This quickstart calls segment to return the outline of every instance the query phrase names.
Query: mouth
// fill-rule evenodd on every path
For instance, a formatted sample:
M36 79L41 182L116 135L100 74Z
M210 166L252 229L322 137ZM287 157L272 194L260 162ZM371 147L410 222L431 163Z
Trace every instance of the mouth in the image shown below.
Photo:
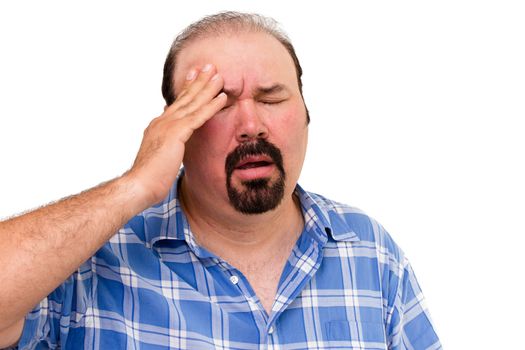
M272 160L267 156L262 155L260 156L253 156L247 157L243 159L239 162L235 168L236 169L249 169L261 167L266 166L273 164Z
M234 172L239 176L241 180L246 181L253 180L259 178L266 178L271 176L271 174L275 167L274 163L270 157L266 155L259 155L255 156L249 156L244 158L239 162L235 168Z
M273 164L273 162L270 157L269 157L265 155L262 155L258 156L252 156L246 157L239 162L235 168L236 169L240 170L249 169L268 166Z

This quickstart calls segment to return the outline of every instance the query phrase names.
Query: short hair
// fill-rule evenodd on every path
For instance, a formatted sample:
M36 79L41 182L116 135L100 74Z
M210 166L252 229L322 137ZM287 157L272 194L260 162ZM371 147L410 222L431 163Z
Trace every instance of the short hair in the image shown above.
M192 24L187 27L176 37L171 46L165 61L163 72L162 89L162 94L168 106L172 104L175 100L174 73L177 59L180 52L193 41L204 38L209 37L235 33L241 30L245 31L260 32L269 34L281 43L290 55L293 61L295 67L298 85L302 97L302 69L294 48L288 36L279 26L278 22L272 18L263 16L258 14L228 11L207 16ZM310 120L309 113L305 105L308 124Z

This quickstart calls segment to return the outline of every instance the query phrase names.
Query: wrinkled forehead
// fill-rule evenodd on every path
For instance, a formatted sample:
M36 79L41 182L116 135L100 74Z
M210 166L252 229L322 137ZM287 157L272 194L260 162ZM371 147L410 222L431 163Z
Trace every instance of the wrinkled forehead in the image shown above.
M197 39L189 43L178 54L174 75L175 95L184 84L186 75L190 69L201 68L208 63L214 64L224 80L226 89L237 90L257 84L262 86L278 83L285 85L291 90L299 90L296 71L292 57L283 45L271 35L263 32L246 32L232 35L209 36Z

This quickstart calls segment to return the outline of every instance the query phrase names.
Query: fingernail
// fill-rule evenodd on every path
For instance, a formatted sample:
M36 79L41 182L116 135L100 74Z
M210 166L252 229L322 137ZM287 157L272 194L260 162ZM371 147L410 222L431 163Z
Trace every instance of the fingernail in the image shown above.
M219 78L219 74L217 72L211 79L211 81L214 81L218 79Z
M212 65L211 64L207 64L202 68L202 72L207 72L211 70Z
M186 80L191 80L195 77L196 73L196 71L192 69L192 70L189 71L186 77Z

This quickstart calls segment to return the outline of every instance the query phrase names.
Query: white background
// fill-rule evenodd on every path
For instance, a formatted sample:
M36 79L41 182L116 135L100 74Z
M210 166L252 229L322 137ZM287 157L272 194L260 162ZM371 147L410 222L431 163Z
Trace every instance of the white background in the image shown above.
M163 111L160 89L163 62L172 39L186 25L204 15L228 9L258 12L275 17L291 36L304 69L304 95L312 116L309 151L300 182L305 188L364 209L387 228L412 262L444 346L448 349L524 349L524 228L525 168L524 164L525 70L525 8L519 1L384 1L300 3L277 1L101 2L14 1L0 6L0 217L6 217L90 187L121 174L131 165L148 122Z

